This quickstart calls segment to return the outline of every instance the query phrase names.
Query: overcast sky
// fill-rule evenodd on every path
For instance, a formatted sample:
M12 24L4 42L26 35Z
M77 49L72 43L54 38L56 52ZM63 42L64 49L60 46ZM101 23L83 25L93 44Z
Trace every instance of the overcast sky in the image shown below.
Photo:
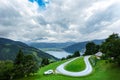
M96 39L103 39L107 37L114 32L120 34L120 0L48 0L0 0L0 37L7 38L20 41L27 42L54 42L76 41L81 42L79 41L84 41Z

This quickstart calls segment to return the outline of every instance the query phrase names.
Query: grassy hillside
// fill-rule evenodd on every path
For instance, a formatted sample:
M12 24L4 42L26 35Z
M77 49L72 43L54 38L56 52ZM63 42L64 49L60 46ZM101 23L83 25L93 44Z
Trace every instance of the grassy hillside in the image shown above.
M66 70L74 72L78 72L84 70L86 66L84 60L84 58L82 57L79 58L66 65L65 68Z
M120 68L118 66L111 63L107 63L103 60L100 61L99 60L94 68L93 73L87 76L83 77L71 77L58 74L47 75L43 75L43 72L50 69L54 69L59 65L64 62L66 61L61 61L53 63L45 67L42 67L38 72L36 75L24 78L18 79L19 80L64 80L62 79L67 80L119 80L120 78Z
M17 53L18 53L19 49L23 49L21 50L25 53L23 54L32 54L36 56L36 58L45 58L54 59L52 60L56 59L56 58L44 52L33 47L31 47L24 43L16 41L10 40L11 39L0 38L0 60L14 60Z

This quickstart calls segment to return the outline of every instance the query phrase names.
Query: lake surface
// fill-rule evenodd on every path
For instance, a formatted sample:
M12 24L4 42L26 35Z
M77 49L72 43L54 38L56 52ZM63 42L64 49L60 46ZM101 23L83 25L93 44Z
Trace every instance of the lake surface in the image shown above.
M47 51L45 52L56 57L57 58L68 57L66 56L70 55L72 54L64 51Z

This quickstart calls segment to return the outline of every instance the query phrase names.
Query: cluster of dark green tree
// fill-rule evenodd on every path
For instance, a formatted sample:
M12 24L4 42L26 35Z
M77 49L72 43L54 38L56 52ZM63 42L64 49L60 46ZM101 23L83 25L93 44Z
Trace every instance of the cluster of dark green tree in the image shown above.
M86 50L84 55L92 55L98 52L100 48L100 45L97 45L93 42L88 42L86 45Z
M95 43L91 42L87 43L86 46L86 50L84 55L92 55L98 52L99 51L103 52L104 53L102 57L102 59L106 59L112 62L116 63L120 65L120 38L118 34L114 34L114 33L108 37L101 45L96 45Z
M5 61L0 61L0 80L10 80L12 78L13 68L14 66L12 61L7 61L9 60Z
M68 55L65 59L64 57L60 60L71 59L69 58L79 57L80 56L80 52L79 51L75 51L73 55Z
M17 55L15 60L13 61L15 62L11 61L0 61L0 80L11 80L9 79L24 77L30 75L32 73L38 72L36 71L39 69L39 65L34 56L32 55L24 55L22 51L23 50L20 50Z
M120 65L120 38L118 34L113 33L113 34L108 37L105 41L105 43L104 41L102 45L101 46L101 50L104 54L105 52L104 59L107 59L111 61Z
M41 62L41 67L45 66L46 65L50 64L50 62L48 58L43 58Z
M21 49L16 57L15 61L14 62L14 73L16 73L12 76L18 77L22 77L27 76L31 73L33 73L37 72L38 68L39 70L39 65L37 61L34 56L29 54L30 55L24 55Z

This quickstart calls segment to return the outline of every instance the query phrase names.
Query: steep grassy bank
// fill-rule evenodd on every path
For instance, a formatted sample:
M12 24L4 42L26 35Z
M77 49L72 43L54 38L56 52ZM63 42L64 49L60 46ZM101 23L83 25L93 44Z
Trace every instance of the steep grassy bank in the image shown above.
M112 63L107 63L103 60L100 60L100 62L99 60L94 68L94 70L92 74L84 77L71 77L58 74L47 75L43 75L43 72L49 69L54 69L59 65L64 62L66 61L61 61L53 63L45 67L42 67L38 72L36 75L20 79L17 80L63 80L61 79L68 80L119 80L120 78L120 68L116 65L115 65Z

